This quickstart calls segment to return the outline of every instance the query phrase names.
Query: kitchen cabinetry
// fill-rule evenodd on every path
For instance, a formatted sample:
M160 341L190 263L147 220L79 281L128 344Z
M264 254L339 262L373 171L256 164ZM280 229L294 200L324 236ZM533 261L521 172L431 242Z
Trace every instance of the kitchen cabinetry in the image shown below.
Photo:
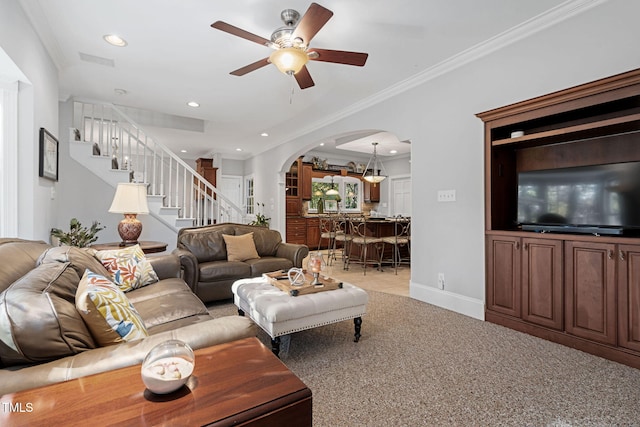
M376 184L370 183L367 181L363 180L364 187L363 185L364 198L365 202L370 202L372 203L380 201L380 184L378 183Z
M287 218L286 223L286 242L290 243L299 244L306 244L307 231L306 220L303 218L293 218Z
M306 243L310 250L316 250L320 242L319 218L315 217L313 218L306 218L307 230L307 243Z
M312 176L313 172L311 164L306 164L302 163L301 186L301 196L302 200L310 200L312 197Z
M639 137L640 133L640 73L639 69L478 114L484 123L485 170L486 301L485 316L486 320L636 367L640 369L640 239L635 235L608 236L560 233L537 233L522 230L518 224L518 172L640 161Z

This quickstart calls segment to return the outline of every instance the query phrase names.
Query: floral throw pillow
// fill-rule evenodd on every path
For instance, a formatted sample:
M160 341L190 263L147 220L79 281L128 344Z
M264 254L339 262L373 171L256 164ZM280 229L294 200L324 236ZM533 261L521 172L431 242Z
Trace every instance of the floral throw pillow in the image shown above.
M158 281L158 277L152 267L150 262L146 259L144 253L139 245L134 245L120 249L96 251L95 255L108 270L114 283L118 285L122 291L127 292L131 290L139 288Z
M76 295L76 307L81 316L97 343L102 346L110 345L125 341L131 341L149 336L147 330L139 314L123 292L107 278L93 272L86 270L80 282Z

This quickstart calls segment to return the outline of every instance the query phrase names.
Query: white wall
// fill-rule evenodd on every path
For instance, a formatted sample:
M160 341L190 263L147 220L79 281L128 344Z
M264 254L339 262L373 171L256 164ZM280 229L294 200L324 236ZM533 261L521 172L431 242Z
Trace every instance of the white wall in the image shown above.
M265 214L274 219L272 227L285 231L284 174L293 160L313 148L320 141L357 129L384 129L412 142L412 246L414 261L412 268L411 293L413 297L477 317L483 317L484 285L483 126L476 113L639 67L640 59L632 44L640 38L640 27L636 22L640 12L640 3L636 0L614 0L605 3L412 89L291 141L247 161L243 172L255 176L256 199L267 204ZM0 5L0 44L32 82L32 106L21 112L33 124L24 130L21 148L21 208L25 223L23 236L46 238L52 225L67 221L70 215L69 203L82 204L84 217L107 221L111 232L117 220L105 215L110 194L85 174L61 170L61 174L76 178L74 185L56 186L60 201L64 200L64 206L58 206L48 199L51 182L37 178L37 129L41 126L57 130L56 71L18 6L12 1L3 1ZM438 189L457 189L456 203L437 203L436 194ZM446 279L446 291L437 290L436 284L437 272L444 272ZM74 169L73 163L67 162L65 168Z
M56 220L56 201L50 198L52 188L58 190L60 186L52 181L38 177L38 164L39 128L43 127L58 137L58 76L56 67L46 51L18 3L13 0L3 0L0 4L0 46L28 79L28 83L21 83L19 93L18 153L19 171L18 179L19 183L19 237L48 240L51 226Z
M283 145L252 160L260 182L281 182L283 174L292 160L321 141L349 130L375 127L395 133L400 139L412 139L412 265L411 296L454 310L483 319L484 297L484 217L483 124L474 114L490 109L640 67L640 57L630 47L631 41L640 40L640 28L636 21L640 13L640 2L632 0L619 0L607 2L425 83L419 86ZM437 203L436 194L439 189L457 189L456 203ZM279 199L278 211L284 211L284 199L281 187L272 185L259 190ZM445 292L436 287L438 272L444 272L446 280ZM284 215L271 215L279 220L278 227L284 231ZM281 171L258 166L281 164Z

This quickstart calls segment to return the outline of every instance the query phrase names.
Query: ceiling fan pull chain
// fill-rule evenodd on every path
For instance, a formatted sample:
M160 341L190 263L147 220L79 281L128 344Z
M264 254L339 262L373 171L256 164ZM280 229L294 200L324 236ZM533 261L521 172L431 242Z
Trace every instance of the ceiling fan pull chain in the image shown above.
M295 78L293 74L291 74L291 84L290 101L290 106L292 103L295 87L295 83L294 85Z

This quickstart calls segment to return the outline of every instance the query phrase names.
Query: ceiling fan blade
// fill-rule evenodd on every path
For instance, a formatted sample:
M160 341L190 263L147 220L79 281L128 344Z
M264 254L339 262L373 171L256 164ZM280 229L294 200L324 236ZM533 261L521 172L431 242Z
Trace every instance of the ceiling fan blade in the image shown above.
M292 34L291 38L301 38L306 46L308 46L311 40L317 33L328 21L333 16L333 12L321 6L313 2L300 20Z
M314 86L314 82L306 66L303 66L303 67L298 73L294 74L296 80L300 88L301 89L305 89Z
M228 33L242 38L256 43L262 45L268 46L270 43L270 41L264 38L229 24L222 21L217 21L210 25L211 27Z
M267 57L248 65L233 71L230 74L237 76L242 76L250 72L254 71L267 65L270 64L269 59L268 57Z
M367 53L321 49L314 48L309 50L309 59L317 61L329 62L349 65L358 66L364 66L368 57ZM313 52L318 53L314 56Z

